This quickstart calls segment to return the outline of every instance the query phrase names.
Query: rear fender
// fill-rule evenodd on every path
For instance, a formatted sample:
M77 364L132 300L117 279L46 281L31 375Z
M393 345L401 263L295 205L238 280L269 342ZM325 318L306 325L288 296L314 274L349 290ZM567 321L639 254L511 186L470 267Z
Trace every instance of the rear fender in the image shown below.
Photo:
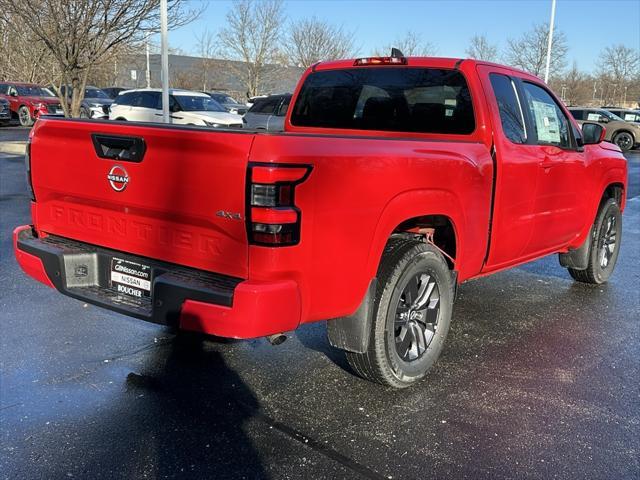
M458 270L462 264L464 248L464 232L465 218L459 199L449 190L416 190L404 192L396 196L388 203L383 211L375 231L367 262L367 279L375 277L382 253L387 242L391 235L401 223L416 217L431 215L441 215L449 218L453 226L456 242L456 250L455 269Z

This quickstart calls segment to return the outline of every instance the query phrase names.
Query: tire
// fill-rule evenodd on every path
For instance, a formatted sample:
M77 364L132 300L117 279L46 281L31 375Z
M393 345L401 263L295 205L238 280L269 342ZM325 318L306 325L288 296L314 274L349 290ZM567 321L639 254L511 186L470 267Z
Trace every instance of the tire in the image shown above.
M624 131L616 133L611 140L624 152L631 150L634 146L635 142L633 135L630 132Z
M29 127L33 125L34 121L31 116L29 109L25 106L21 106L18 111L18 117L20 125L24 127Z
M393 238L387 244L377 274L378 281L368 350L364 353L346 352L347 360L355 372L365 379L396 388L405 388L422 379L440 355L450 325L454 293L453 277L442 254L433 246L413 239ZM411 308L418 305L425 308Z
M577 281L590 284L601 284L607 281L613 272L618 257L622 232L622 216L618 205L615 199L609 198L601 205L592 229L592 237L588 255L588 267L584 270L579 270L568 268L571 277Z

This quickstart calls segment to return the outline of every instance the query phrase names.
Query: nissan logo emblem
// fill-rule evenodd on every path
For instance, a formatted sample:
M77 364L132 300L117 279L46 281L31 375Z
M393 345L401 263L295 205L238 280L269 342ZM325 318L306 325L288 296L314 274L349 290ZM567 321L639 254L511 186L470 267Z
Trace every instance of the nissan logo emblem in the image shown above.
M120 166L116 165L110 171L107 176L107 180L108 179L111 186L115 191L120 192L124 190L129 182L129 178L128 174L124 168Z

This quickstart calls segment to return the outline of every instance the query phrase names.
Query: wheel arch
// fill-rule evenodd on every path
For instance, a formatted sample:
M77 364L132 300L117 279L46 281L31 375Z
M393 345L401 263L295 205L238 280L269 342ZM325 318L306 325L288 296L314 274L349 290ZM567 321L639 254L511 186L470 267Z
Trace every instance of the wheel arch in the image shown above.
M395 234L409 234L426 235L418 231L422 228L435 228L433 237L435 245L452 258L448 260L451 269L458 270L461 265L464 230L464 214L459 200L452 192L444 190L414 190L399 194L390 201L385 207L378 222L370 249L367 265L367 272L370 278L375 276L385 246L390 237Z

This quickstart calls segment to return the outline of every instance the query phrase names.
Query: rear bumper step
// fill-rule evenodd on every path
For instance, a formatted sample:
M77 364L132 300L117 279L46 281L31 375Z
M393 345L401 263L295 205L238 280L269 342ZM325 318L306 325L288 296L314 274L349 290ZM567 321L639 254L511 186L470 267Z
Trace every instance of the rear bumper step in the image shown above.
M233 304L234 289L243 280L223 275L191 269L150 259L132 256L125 253L99 247L52 235L44 238L36 238L31 228L17 229L15 235L16 256L25 269L23 262L28 263L30 275L66 295L134 317L160 324L177 326L183 304L187 299L229 307ZM138 298L120 294L111 287L111 262L114 257L151 266L152 279L151 295ZM33 275L38 261L30 257L39 258L45 275Z
M42 238L35 237L31 225L15 228L13 238L16 258L21 267L29 276L71 297L127 315L152 322L223 337L238 338L255 338L292 330L299 326L301 315L301 302L298 284L291 280L279 280L267 282L244 280L224 275L187 268L96 246L52 235ZM150 297L136 298L118 293L111 287L111 264L113 257L151 267Z

